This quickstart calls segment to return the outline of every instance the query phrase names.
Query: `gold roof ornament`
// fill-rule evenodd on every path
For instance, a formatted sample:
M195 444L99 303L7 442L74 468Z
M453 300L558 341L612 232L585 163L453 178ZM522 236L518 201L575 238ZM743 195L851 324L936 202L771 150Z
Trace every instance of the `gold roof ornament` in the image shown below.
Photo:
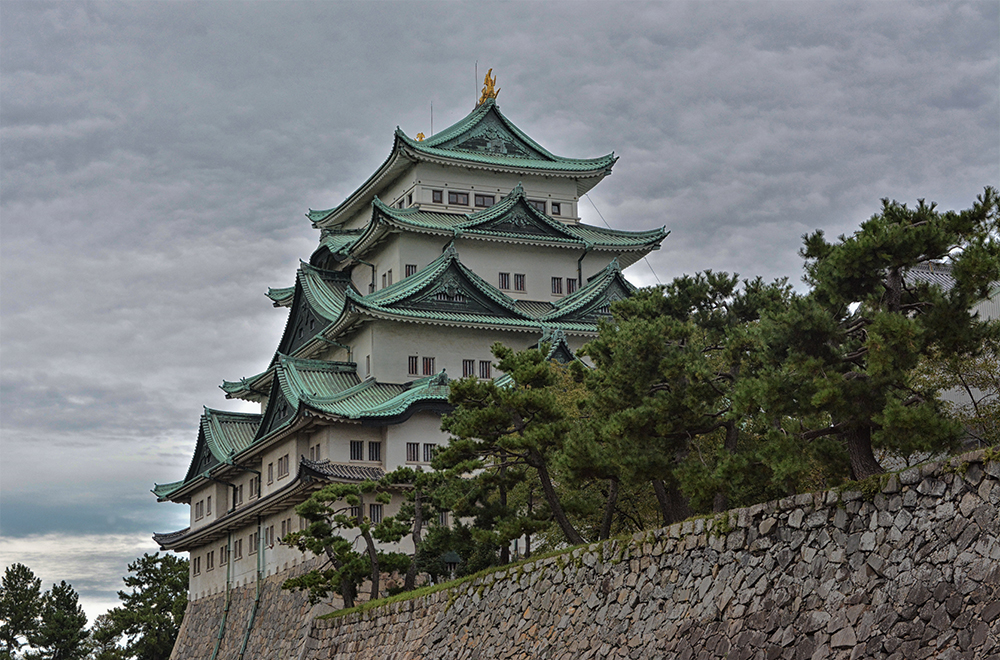
M425 138L425 134L421 132L417 134L416 137L418 141L423 141Z
M484 78L484 85L482 89L482 93L476 105L478 106L483 104L488 99L495 99L500 91L499 87L495 89L496 75L491 78L492 68L490 68Z

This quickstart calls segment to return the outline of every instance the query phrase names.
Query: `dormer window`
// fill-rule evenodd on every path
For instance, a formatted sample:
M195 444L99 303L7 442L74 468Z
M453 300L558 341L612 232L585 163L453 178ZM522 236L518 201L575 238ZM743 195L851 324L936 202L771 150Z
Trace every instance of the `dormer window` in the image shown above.
M495 204L495 195L476 194L474 197L475 207L486 208L490 207Z
M448 191L448 203L454 205L458 205L469 206L469 194L464 192Z

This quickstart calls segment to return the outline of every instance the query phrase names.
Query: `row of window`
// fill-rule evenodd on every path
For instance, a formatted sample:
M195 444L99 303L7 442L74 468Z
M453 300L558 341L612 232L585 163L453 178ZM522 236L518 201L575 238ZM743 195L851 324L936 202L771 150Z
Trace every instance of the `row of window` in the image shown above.
M196 502L194 506L194 514L195 520L199 520L206 516L210 516L212 513L212 497L207 495L207 498Z
M563 278L559 277L551 277L551 292L555 295L562 295L564 290L563 283ZM578 284L578 280L574 278L565 278L565 294L574 294L577 290Z
M431 443L427 443L423 444L423 457L421 462L420 453L420 443L412 442L414 443L406 443L406 461L409 463L416 463L420 462L429 463L432 461L436 445Z
M469 206L470 192L448 190L447 193L448 205ZM496 196L492 194L478 193L472 193L471 196L474 206L478 208L488 208L496 204ZM544 214L546 211L546 200L527 199L527 204ZM432 202L436 204L444 204L445 190L432 190ZM549 205L549 214L555 216L561 216L561 202L551 201ZM407 196L406 206L412 205L412 194ZM403 200L399 200L399 208L404 208Z
M355 461L364 461L364 448L365 442L360 440L354 441L353 439L350 443L350 460ZM382 443L371 441L367 443L368 445L368 461L373 462L380 462L382 454L381 449Z
M422 357L422 375L429 376L435 374L435 357ZM418 368L421 364L419 356L408 356L408 375L420 375Z
M478 377L483 380L492 378L492 363L487 360L480 360L478 363ZM476 361L471 359L463 359L462 363L463 369L463 377L472 377L476 376Z

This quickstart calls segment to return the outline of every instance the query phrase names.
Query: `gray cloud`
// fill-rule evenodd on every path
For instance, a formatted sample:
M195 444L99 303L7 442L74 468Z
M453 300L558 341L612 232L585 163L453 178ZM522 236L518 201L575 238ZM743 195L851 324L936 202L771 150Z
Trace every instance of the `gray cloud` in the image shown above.
M445 3L44 3L0 2L0 276L0 424L3 446L0 526L6 539L57 531L44 546L57 555L62 543L90 543L97 553L104 535L164 531L184 525L181 508L154 503L149 487L184 475L202 406L248 409L223 398L218 383L261 371L275 347L286 317L262 296L267 287L291 285L298 259L308 257L318 238L302 214L309 208L330 208L355 189L388 156L394 127L429 133L431 103L437 131L467 114L479 92L473 62L498 74L503 111L551 151L585 158L615 151L621 158L612 175L588 196L613 227L637 229L666 225L672 235L648 260L660 280L708 268L800 280L800 235L822 227L830 236L850 231L878 208L880 198L936 200L944 208L965 208L1000 171L999 5L995 2L765 3ZM88 585L96 593L113 594L132 546L119 544L110 586ZM645 263L628 271L638 284L656 281ZM590 200L581 200L585 222L602 223Z

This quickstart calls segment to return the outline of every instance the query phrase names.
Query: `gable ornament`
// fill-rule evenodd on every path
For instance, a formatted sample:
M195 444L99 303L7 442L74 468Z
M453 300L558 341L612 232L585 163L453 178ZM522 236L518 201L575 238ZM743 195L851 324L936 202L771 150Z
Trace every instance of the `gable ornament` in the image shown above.
M492 68L490 68L486 74L484 80L484 84L482 89L482 93L476 104L476 107L480 106L489 99L495 99L499 93L500 89L495 87L496 79L496 75L491 78Z

